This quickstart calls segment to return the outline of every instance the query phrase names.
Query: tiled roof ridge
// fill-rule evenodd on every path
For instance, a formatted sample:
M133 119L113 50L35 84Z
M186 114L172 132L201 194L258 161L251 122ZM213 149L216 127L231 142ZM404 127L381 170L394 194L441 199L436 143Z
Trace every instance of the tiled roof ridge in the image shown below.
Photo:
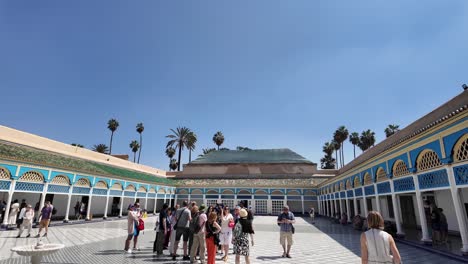
M462 93L456 96L430 112L410 124L393 135L385 139L369 149L353 160L338 171L338 176L368 160L373 157L382 153L422 133L427 130L460 114L468 109L468 90L464 90Z
M216 150L208 153L202 156L197 158L187 165L192 165L215 164L219 165L224 164L240 164L238 163L247 164L296 164L300 163L317 165L315 163L307 159L301 155L295 152L288 148L273 148L271 149L261 149L239 150ZM278 161L273 159L269 160L246 160L238 159L232 160L219 158L221 155L229 153L251 153L255 154L255 152L259 153L271 153L277 155L291 155L287 158L282 161Z

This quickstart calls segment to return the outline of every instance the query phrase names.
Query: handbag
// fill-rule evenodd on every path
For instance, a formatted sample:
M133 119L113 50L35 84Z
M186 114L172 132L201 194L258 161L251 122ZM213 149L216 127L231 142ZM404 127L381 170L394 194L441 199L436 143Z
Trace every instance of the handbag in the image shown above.
M232 229L234 228L235 224L236 223L232 220L228 223L228 227Z

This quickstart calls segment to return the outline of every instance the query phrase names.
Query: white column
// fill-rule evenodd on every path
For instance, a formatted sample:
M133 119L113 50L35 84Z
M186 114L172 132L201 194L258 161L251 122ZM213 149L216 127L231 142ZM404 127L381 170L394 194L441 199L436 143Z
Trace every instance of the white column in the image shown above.
M347 218L348 223L351 223L352 221L351 216L350 201L349 197L348 196L347 191L346 194L346 201L345 199L346 204L346 208L348 219Z
M338 206L338 202L336 197L335 195L334 202L334 211L335 209L334 214L335 219L337 214L339 215Z
M305 196L301 195L301 199L302 209L302 214L304 215L305 212L304 207L304 197ZM319 205L319 202L318 203Z
M207 206L208 206L207 203L206 198L206 194L203 194L203 203ZM236 197L237 197L237 196L236 195Z
M157 206L157 193L155 196L154 203L153 214L155 215L156 214Z
M144 209L148 211L147 208L148 196L148 192L146 192L145 203Z
M422 237L421 241L425 243L430 243L433 241L432 240L429 236L427 222L424 209L424 205L421 192L420 191L419 187L419 183L417 175L414 174L413 176L416 193L416 198L417 202L418 212L420 220L422 232Z
M70 206L72 195L70 191L67 198L67 205L66 210L65 217L63 221L64 223L68 223L69 221L69 216ZM71 191L71 188L70 189Z
M166 202L166 194L164 194L164 205ZM175 199L175 204L177 204L177 195Z
M353 191L353 202L354 212L355 216L359 214L358 212L358 208L357 203L358 201L356 197L356 193L354 192L354 188Z
M272 204L271 195L268 195L267 208L267 212L270 216L272 213Z
M122 213L124 204L123 205L124 200L124 196L122 191L121 194L120 201L120 205L119 216L117 217L121 218L122 217Z
M375 182L374 184L374 189L376 201L377 210L382 216L383 214L382 210L381 212L380 200L377 188L377 184Z
M110 191L108 190L107 189L106 202L104 212L104 214L103 219L107 219L108 207L109 199L109 195Z
M344 211L343 202L343 201L340 196L339 203L339 217L341 220L341 216Z
M87 215L85 220L88 221L92 220L90 219L91 209L92 200L93 194L92 196L93 188L92 186L90 189L90 191L89 198L87 208Z
M9 215L12 199L14 192L16 184L16 180L12 180L10 184L10 189L9 189L7 202L5 210L4 219L2 226L8 226L8 221Z
M459 227L461 237L462 241L462 246L461 250L464 254L468 254L468 233L467 220L466 216L464 212L463 204L461 199L459 189L457 189L456 183L454 177L452 166L447 166L446 168L450 184L450 188L454 206L457 220Z
M365 193L365 189L363 187L359 187L362 189L363 201L364 212L364 216L366 219L368 214L367 199Z
M392 206L393 208L396 225L397 231L397 236L403 237L405 234L401 224L400 207L399 205L398 207L399 202L396 194L394 191L393 178L390 182L391 193L392 201Z
M44 187L41 197L40 204L39 209L40 207L39 211L41 211L44 206L48 187L48 183L47 181L44 185Z
M333 196L333 197L331 201L332 214L331 217L335 218L337 208L336 205L336 201L334 195Z

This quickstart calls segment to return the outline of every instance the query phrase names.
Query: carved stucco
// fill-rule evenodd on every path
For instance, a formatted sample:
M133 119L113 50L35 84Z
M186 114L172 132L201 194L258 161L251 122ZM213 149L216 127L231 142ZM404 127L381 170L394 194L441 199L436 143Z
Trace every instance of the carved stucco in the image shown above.
M175 181L177 187L253 187L301 187L308 188L315 187L326 179L181 179Z

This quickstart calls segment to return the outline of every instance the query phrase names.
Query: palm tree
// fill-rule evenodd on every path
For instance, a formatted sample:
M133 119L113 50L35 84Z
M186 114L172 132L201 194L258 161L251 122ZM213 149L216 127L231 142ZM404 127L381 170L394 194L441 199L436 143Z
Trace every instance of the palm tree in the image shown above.
M136 152L139 150L140 146L137 140L133 140L129 145L131 149L134 154L134 163L136 159Z
M331 146L332 144L334 151L335 149L335 154L337 166L337 170L338 169L340 164L338 163L340 163L338 157L338 150L339 150L341 146L336 140L332 140L331 142Z
M178 171L180 171L180 167L181 155L182 151L186 145L188 140L188 136L190 132L191 132L189 128L185 127L179 127L175 130L173 129L169 129L174 133L165 137L172 139L168 142L166 147L173 147L175 144L175 148L178 148L178 156L177 167Z
M335 160L332 156L334 150L335 150L334 146L330 142L326 142L323 147L323 151L325 154L325 156L320 160L321 162L321 168L324 169L334 169L335 167Z
M221 144L222 145L224 141L224 134L223 136L222 132L218 131L215 135L214 133L213 139L212 139L214 143L218 146L218 151Z
M213 151L216 151L216 148L204 148L206 149L202 149L203 154L200 154L199 157L200 157L209 153Z
M352 144L353 144L354 159L355 157L356 159L355 149L356 145L360 144L359 143L359 133L355 132L354 132L350 134L349 139L351 143Z
M80 147L78 148L83 148L85 147L81 144L75 143L71 143L71 146Z
M399 125L391 124L384 130L384 131L386 135L387 138L399 131Z
M111 132L110 144L109 151L109 155L111 154L113 137L114 132L116 131L119 125L119 122L115 119L110 119L108 122L108 128Z
M97 152L100 153L107 154L109 149L107 146L108 145L102 144L98 144L93 146L92 150Z
M375 144L375 133L369 129L367 130L362 132L360 138L360 142L358 145L361 149L363 151L367 150Z
M224 148L220 148L219 151L222 151L231 150L228 148L223 147Z
M171 159L169 165L170 170L176 170L178 167L178 163L176 159Z
M170 159L172 159L176 152L177 151L173 148L171 147L167 147L165 152L166 154L169 158Z
M251 149L247 147L238 146L237 145L236 150L240 151L251 150Z
M140 136L139 149L138 160L138 164L140 161L141 152L142 146L142 132L144 131L144 127L143 123L138 123L136 126L136 130L139 134Z
M197 136L194 132L190 132L188 135L187 144L187 148L189 151L189 164L191 161L191 153L194 149L195 151L195 144L197 141Z
M334 132L334 136L333 137L335 141L339 144L340 144L340 159L341 167L343 167L345 162L344 161L344 143L348 137L349 133L345 126L341 126Z

